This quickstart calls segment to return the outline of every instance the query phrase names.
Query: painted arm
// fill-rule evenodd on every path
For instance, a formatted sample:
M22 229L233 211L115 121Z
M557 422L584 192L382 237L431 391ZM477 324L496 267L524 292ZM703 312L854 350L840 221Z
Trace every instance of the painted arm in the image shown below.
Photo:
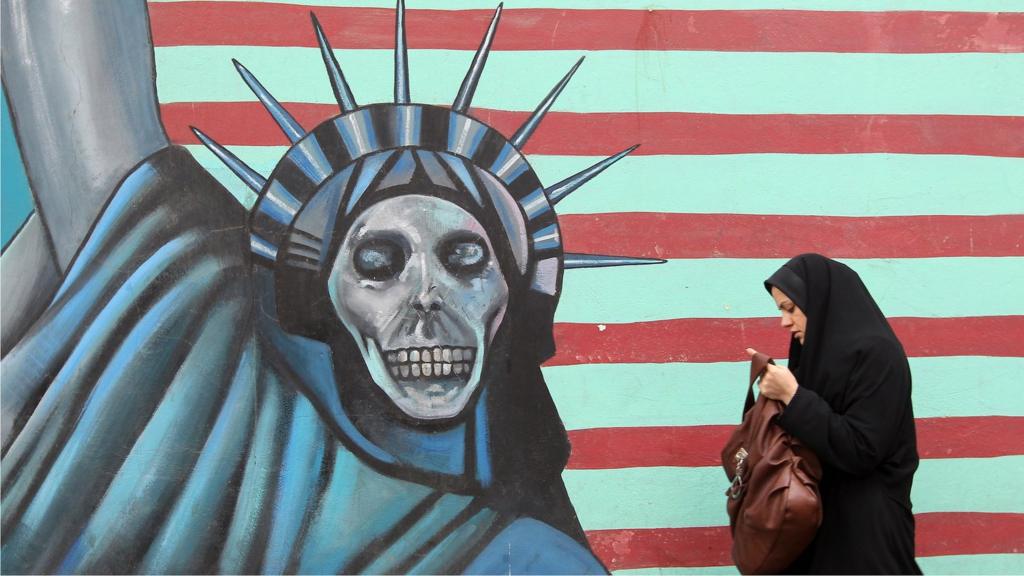
M168 143L159 119L155 87L155 70L145 2L141 0L111 2L102 0L9 0L2 2L2 79L37 210L2 255L2 298L4 303L0 351L5 357L49 303L65 272L119 181L139 162Z
M3 26L2 78L9 100L19 144L33 192L37 214L49 240L51 254L59 271L65 272L118 182L140 161L169 144L160 123L156 94L154 60L145 1L139 0L113 2L102 0L7 0L1 3Z

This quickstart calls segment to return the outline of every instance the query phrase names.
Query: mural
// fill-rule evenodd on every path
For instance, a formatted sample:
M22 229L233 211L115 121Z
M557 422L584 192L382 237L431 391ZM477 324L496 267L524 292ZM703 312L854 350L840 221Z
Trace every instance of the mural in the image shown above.
M170 146L150 155L128 173L99 217L48 308L3 361L13 392L5 403L4 571L12 572L186 572L435 573L605 572L590 550L559 475L569 454L567 438L538 366L553 354L552 325L563 269L658 263L662 261L563 252L553 205L630 151L624 151L545 189L520 152L581 63L577 63L510 139L467 114L501 16L499 6L451 108L411 104L404 4L399 0L395 19L394 102L359 107L315 15L311 21L341 113L307 132L240 62L234 66L293 145L267 179L195 127L195 135L260 197L249 216L184 150Z
M318 0L304 3L179 1L58 3L11 0L3 4L4 158L2 373L2 569L6 572L215 572L732 573L718 451L740 416L747 345L784 357L786 342L760 281L790 255L811 250L846 260L864 277L911 355L922 464L914 486L919 562L926 573L1014 573L1024 570L1024 512L1015 486L1023 467L1024 406L1014 388L1024 370L1022 310L1024 238L1024 6L1001 0L943 3L767 0L757 3L601 1L582 6L559 0L417 2Z

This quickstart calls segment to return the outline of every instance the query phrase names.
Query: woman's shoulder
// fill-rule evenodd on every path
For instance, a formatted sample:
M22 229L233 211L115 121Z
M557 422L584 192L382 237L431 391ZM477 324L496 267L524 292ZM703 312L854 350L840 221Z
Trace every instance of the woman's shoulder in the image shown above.
M887 374L909 374L909 361L902 345L896 337L879 334L873 334L856 339L850 348L850 352L854 355L852 364L854 376L867 373L872 375Z
M850 350L862 359L892 359L905 358L906 356L904 349L900 341L893 334L874 333L856 336L851 342Z

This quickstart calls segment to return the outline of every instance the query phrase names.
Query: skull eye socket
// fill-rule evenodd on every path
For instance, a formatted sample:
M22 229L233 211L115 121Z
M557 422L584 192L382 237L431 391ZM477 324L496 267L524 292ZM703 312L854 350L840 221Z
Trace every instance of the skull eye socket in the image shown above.
M446 242L442 245L439 255L440 260L446 269L454 275L465 276L477 273L485 267L488 261L488 253L486 245L483 239L475 236L460 236Z
M374 239L365 242L357 247L354 253L353 262L355 270L365 278L375 281L383 281L391 279L398 275L405 268L406 256L402 247L393 241L385 239Z

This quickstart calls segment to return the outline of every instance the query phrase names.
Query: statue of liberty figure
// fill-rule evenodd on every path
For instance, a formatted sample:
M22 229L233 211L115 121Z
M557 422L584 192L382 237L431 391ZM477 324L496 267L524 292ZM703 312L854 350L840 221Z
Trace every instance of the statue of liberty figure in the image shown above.
M396 11L394 102L359 105L315 17L313 24L340 113L307 130L238 62L237 69L292 144L269 176L259 174L197 127L195 135L259 196L254 208L246 210L182 148L168 145L157 111L150 40L144 2L4 2L4 78L38 210L4 255L5 282L18 275L5 306L3 345L2 570L7 573L605 573L587 543L561 479L570 445L538 366L553 354L552 321L564 269L656 262L652 260L563 253L554 204L630 151L624 151L546 188L520 152L576 69L569 71L515 134L507 138L468 113L501 16L499 6L450 108L412 103L410 99L402 1Z

